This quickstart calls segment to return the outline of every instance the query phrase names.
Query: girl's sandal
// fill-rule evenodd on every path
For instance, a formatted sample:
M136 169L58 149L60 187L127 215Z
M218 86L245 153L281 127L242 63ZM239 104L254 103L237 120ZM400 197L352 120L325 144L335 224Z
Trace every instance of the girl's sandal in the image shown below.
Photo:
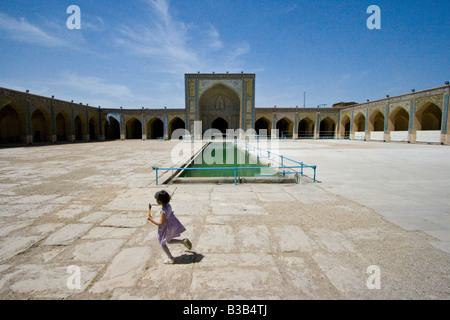
M192 245L189 239L183 239L183 243L188 250L191 250L192 249Z

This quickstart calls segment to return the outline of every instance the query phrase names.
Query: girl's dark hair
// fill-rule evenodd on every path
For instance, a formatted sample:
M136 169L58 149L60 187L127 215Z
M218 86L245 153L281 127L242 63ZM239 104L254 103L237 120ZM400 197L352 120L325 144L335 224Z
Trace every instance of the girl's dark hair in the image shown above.
M164 191L160 191L155 194L155 199L164 205L166 205L170 202L171 198L170 196L167 192L163 190Z

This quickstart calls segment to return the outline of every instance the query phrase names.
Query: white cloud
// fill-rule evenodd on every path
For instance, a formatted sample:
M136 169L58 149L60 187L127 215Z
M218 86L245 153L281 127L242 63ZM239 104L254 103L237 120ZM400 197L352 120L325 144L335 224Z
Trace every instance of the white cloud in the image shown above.
M90 106L99 106L110 108L116 108L122 105L125 107L131 103L147 101L145 97L139 97L134 95L132 91L127 86L119 84L111 83L104 79L98 77L84 76L71 72L64 72L52 79L29 79L23 80L11 79L7 79L8 87L16 90L25 91L25 88L29 89L31 93L49 97L53 95L58 99L66 101L74 100L77 104L81 102L84 104L89 103Z
M177 107L183 106L184 100L184 96L180 95L177 105L172 105L168 104L167 97L173 95L174 85L174 81L163 81L159 80L151 84L154 89L151 94L138 90L133 91L128 86L111 82L102 78L89 76L84 76L71 72L63 72L56 80L46 81L39 81L39 86L52 87L52 94L47 90L45 91L49 96L54 94L57 98L69 101L73 99L73 101L87 103L92 106L101 106L105 108L118 108L122 106L125 109L138 109L142 107L148 108ZM183 92L183 88L178 87L175 84L176 89Z
M241 43L237 45L228 45L228 50L224 50L225 46L216 27L211 24L205 31L194 25L187 25L182 21L178 20L170 14L170 0L147 0L150 19L150 26L124 26L119 30L120 36L115 39L115 44L125 49L131 54L138 55L150 59L149 63L153 63L153 70L159 72L177 74L200 71L205 72L220 71L214 67L225 68L229 71L241 70L241 63L239 59L250 51L249 43ZM216 65L220 62L220 66Z
M57 37L46 32L40 28L30 23L24 18L17 19L3 13L0 13L0 28L6 36L16 41L28 43L32 44L36 44L47 47L60 47L69 46L69 43Z
M61 85L83 92L88 96L97 95L102 96L106 96L116 98L128 98L132 97L132 93L130 89L123 85L114 84L108 83L104 80L100 78L96 77L90 77L80 76L74 73L67 73L62 76L57 82Z
M101 17L95 16L97 17L92 17L85 14L84 16L83 14L82 26L81 26L83 30L88 29L86 30L96 31L96 32L105 30L105 25L104 21Z
M171 23L172 18L171 17L169 14L169 8L170 4L168 0L148 0L148 3L154 7L162 18L163 21L167 24Z
M123 26L119 31L122 37L116 39L116 44L124 47L133 54L151 58L157 62L162 71L179 73L187 70L192 65L197 65L199 62L197 56L187 44L189 38L188 33L188 28L183 22L175 21L169 13L169 2L164 0L149 0L148 2L151 16L152 26L139 26L135 27Z
M214 50L219 50L223 48L224 46L223 42L220 39L220 35L216 28L212 25L211 24L208 33L208 34L210 38L209 41L211 42L209 43L210 47Z
M231 52L229 58L227 58L231 61L233 61L242 56L250 52L250 46L248 43L244 42L239 44L238 44L235 49Z

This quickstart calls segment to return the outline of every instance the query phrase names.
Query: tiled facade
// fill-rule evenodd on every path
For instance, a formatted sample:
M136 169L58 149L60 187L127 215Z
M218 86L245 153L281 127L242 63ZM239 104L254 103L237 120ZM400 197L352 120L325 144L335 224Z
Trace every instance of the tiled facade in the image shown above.
M281 137L297 139L354 139L384 141L421 142L449 144L450 138L448 133L449 121L448 113L450 85L359 104L334 108L255 108L255 74L242 74L185 74L185 97L186 105L184 109L103 109L7 89L0 87L0 144L20 143L29 144L41 142L74 141L100 141L118 139L170 139L175 129L187 129L193 136L195 121L202 121L203 127L199 135L209 128L255 130L266 129L270 136L272 129L278 129Z

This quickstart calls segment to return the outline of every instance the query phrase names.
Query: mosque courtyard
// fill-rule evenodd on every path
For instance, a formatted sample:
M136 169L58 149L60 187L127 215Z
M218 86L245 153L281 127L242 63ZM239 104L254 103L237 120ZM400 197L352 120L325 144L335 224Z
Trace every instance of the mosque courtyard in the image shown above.
M320 141L280 140L280 153L290 158L317 166L317 184L305 178L298 184L178 184L156 187L153 166L173 167L170 154L179 141L129 140L105 142L46 145L0 149L0 299L187 299L272 299L281 300L304 299L448 299L450 294L450 149L446 146L436 145L327 140ZM183 237L189 237L194 247L188 252L181 246L169 246L176 259L176 265L163 265L164 253L157 241L157 227L147 222L148 202L154 203L154 193L162 189L173 193L172 208L187 230ZM379 287L370 286L373 266L378 270Z

